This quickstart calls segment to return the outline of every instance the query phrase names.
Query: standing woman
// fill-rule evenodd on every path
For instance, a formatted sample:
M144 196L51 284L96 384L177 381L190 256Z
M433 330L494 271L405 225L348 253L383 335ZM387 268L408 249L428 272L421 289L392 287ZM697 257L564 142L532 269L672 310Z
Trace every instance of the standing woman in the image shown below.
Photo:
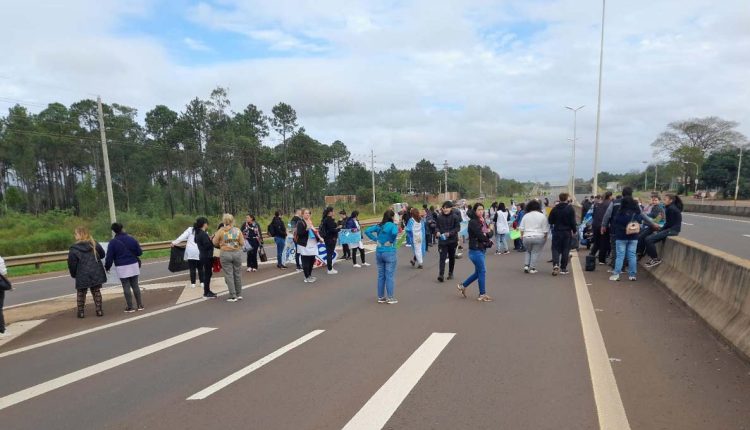
M637 273L637 265L636 252L641 221L644 221L638 203L634 200L632 196L625 196L622 200L620 207L612 222L616 246L616 257L614 269L609 279L612 281L619 281L623 267L625 258L627 257L628 263L629 281L635 281Z
M186 242L185 251L185 257L188 262L190 281L190 288L196 288L196 272L198 272L198 279L202 285L204 281L202 273L198 268L200 260L200 254L195 241L195 230L194 225L186 229L179 237L172 242L172 247L178 246L181 242Z
M208 235L206 231L208 227L208 220L204 217L197 218L193 228L195 232L195 239L196 245L199 251L199 260L198 271L203 281L203 286L204 292L203 297L207 299L214 298L218 296L210 290L210 284L212 273L214 247L211 239Z
M398 301L394 296L394 282L396 270L397 257L396 250L396 241L398 233L398 227L394 221L395 213L390 209L385 211L381 223L368 228L364 233L372 240L377 242L376 255L376 260L378 268L378 284L377 288L378 298L378 303L396 304Z
M135 312L132 301L131 290L136 300L137 310L140 311L144 310L138 279L140 274L140 270L141 262L139 257L143 254L140 245L137 240L123 231L123 225L119 223L113 223L111 229L115 234L114 238L109 242L106 257L106 262L105 267L108 273L114 262L116 272L121 281L127 306L124 312L129 313Z
M317 280L312 275L313 266L318 253L318 243L323 242L323 240L318 233L313 224L311 217L311 211L308 209L302 209L302 220L296 224L295 239L297 246L297 252L300 256L304 277L304 283L313 283Z
M353 267L358 268L371 265L365 261L365 251L362 240L360 240L359 243L349 244L351 251L352 259L353 263ZM350 230L354 233L359 232L361 235L361 226L358 219L359 212L355 209L347 220L344 228ZM357 264L357 252L359 251L362 263L362 265Z
M221 254L220 258L223 269L225 281L228 288L229 294L228 302L236 302L243 299L242 294L241 276L242 264L242 248L244 244L244 237L239 229L234 226L234 217L230 214L223 214L223 227L216 232L213 239L213 245L221 249Z
M0 286L0 335L4 335L6 333L5 324L3 313L4 299L6 289ZM7 269L4 260L0 256L0 275L6 278L7 274Z
M263 244L263 239L261 230L259 225L256 221L254 215L248 214L241 228L244 238L249 247L247 254L247 272L257 272L258 268L258 255L259 249Z
M506 237L510 231L509 223L510 215L505 206L504 202L500 202L498 205L495 213L493 219L495 225L496 247L496 254L506 254L510 253Z
M415 264L417 268L422 269L423 267L423 256L426 249L426 230L425 221L420 212L417 208L412 208L410 213L411 217L406 227L407 234L409 234L411 238L412 249L414 254L410 262L414 268Z
M549 224L546 216L541 211L541 206L540 202L536 200L532 200L526 206L526 211L521 220L519 228L521 235L521 240L526 253L525 257L524 272L533 274L537 273L536 264L539 255L542 251L547 239L549 232Z
M494 300L486 294L485 284L486 278L485 250L492 247L492 242L490 238L490 230L485 222L484 215L484 206L480 203L475 203L472 209L467 212L470 218L468 227L469 245L469 258L474 265L475 271L464 282L457 285L458 290L466 299L466 288L476 280L479 286L479 296L477 300L481 302L490 302Z
M333 269L333 261L336 243L337 243L339 231L339 227L334 218L334 208L329 206L324 210L322 220L320 226L320 232L323 238L326 249L326 254L327 274L331 275L339 273Z
M280 269L285 269L287 268L283 260L283 253L286 243L287 232L286 227L280 216L280 212L276 211L272 220L268 228L268 232L271 237L273 237L277 248L277 263L276 267Z
M346 229L346 225L348 218L345 210L342 209L339 213L339 220L337 223L339 230ZM343 254L342 258L347 261L351 256L351 250L349 244L342 244L342 248Z
M101 287L108 279L101 261L106 256L103 248L93 240L87 228L78 226L75 230L75 237L76 243L70 247L67 263L70 275L75 279L75 287L77 291L77 318L84 318L84 313L87 290L91 290L95 305L97 317L103 317Z

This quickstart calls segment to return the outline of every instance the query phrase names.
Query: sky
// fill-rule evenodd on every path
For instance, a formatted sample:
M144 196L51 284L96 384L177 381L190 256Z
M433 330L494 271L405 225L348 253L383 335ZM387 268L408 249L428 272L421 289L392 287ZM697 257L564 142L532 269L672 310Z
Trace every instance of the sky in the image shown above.
M105 102L115 102L138 108L141 117L159 103L180 111L194 97L206 98L215 86L227 87L234 112L252 103L270 115L271 107L281 101L291 104L308 133L323 143L345 141L356 160L365 161L374 149L377 169L393 164L405 169L423 157L441 165L487 164L506 178L566 183L573 135L573 114L563 107L585 105L577 114L576 177L591 178L593 171L602 4L600 0L477 0L473 1L243 0L68 0L64 2L3 0L0 16L0 39L3 43L0 65L0 109L4 112L17 99L36 112L51 101L69 103L100 94ZM750 4L745 0L609 0L606 11L600 135L600 170L624 173L654 159L651 143L670 121L714 115L741 123L738 130L750 137ZM274 135L266 144L279 142Z

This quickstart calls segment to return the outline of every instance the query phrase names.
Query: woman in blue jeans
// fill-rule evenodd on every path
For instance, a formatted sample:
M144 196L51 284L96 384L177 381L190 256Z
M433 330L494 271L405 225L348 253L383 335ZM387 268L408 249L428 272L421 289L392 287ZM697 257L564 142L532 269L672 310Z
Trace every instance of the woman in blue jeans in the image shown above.
M378 271L378 285L377 289L378 297L378 303L394 304L398 303L394 296L394 281L396 270L397 255L396 254L396 241L398 233L398 228L394 221L395 213L389 209L384 214L381 223L368 228L364 233L372 240L377 242L376 255L376 260Z
M479 286L479 296L477 300L481 302L490 302L494 300L486 294L485 285L486 279L485 250L493 246L490 236L490 229L485 222L484 217L484 206L480 203L475 203L473 207L468 213L469 219L468 229L469 243L469 258L474 265L475 271L464 282L457 285L458 290L466 299L466 288L471 285L476 280Z
M283 258L283 253L286 243L287 233L285 224L281 219L280 212L276 211L272 220L268 227L268 234L273 237L277 248L277 262L276 267L280 269L287 269L287 267L284 263Z
M626 256L628 260L628 277L630 281L635 281L637 272L637 261L636 252L640 230L640 225L645 219L642 215L638 203L630 196L624 196L619 209L612 222L615 238L616 254L615 267L609 279L612 281L619 281Z

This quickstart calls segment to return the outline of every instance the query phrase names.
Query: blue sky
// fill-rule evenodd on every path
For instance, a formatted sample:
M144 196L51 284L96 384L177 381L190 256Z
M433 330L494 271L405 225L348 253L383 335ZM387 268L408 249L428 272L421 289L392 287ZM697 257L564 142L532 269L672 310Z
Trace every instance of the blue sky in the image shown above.
M343 141L361 158L375 148L379 165L405 167L424 156L439 164L447 157L452 165L486 163L506 177L565 182L573 117L564 105L587 105L578 115L577 177L592 177L601 5L600 0L414 0L394 1L336 0L129 0L69 0L63 3L34 1L8 3L3 9L0 39L7 41L0 69L0 97L30 102L30 108L55 100L68 104L96 93L108 101L134 106L142 115L159 103L180 111L192 97L206 98L216 85L228 88L232 110L239 111L252 102L266 112L281 100L294 106L301 125L321 142ZM601 131L601 170L621 172L642 168L641 161L653 159L650 144L670 121L712 115L741 122L740 131L750 136L747 72L750 68L750 11L745 0L677 0L665 1L608 2ZM267 145L279 139L272 135Z

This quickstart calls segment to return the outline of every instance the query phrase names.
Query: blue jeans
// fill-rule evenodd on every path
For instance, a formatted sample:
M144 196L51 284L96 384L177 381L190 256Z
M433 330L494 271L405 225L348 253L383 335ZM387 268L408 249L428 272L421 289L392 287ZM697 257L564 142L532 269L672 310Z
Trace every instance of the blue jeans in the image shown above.
M377 288L378 298L382 298L386 297L390 298L394 297L394 281L396 270L397 257L395 252L376 252L376 260L378 271L378 284Z
M463 282L462 286L467 287L476 280L478 281L480 295L484 295L486 293L485 286L486 273L485 258L485 254L483 251L470 249L469 252L469 258L475 267L475 271Z
M626 256L628 260L628 268L629 276L636 277L637 269L637 263L636 252L638 241L637 239L635 240L616 240L616 259L613 274L618 275L622 272L623 263Z
M496 234L496 248L497 252L504 252L508 251L508 245L506 241L506 238L507 234Z
M285 248L286 240L285 238L275 237L274 236L274 241L276 245L277 249L277 267L283 265L283 256L282 256L284 248Z

